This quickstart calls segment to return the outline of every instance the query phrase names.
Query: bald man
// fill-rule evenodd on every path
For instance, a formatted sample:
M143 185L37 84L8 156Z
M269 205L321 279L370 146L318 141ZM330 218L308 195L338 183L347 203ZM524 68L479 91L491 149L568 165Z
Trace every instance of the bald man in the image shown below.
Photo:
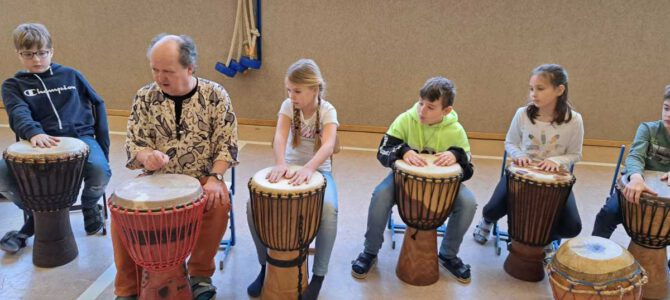
M161 34L153 39L147 53L154 81L138 90L134 100L127 127L128 131L125 147L128 159L126 167L130 169L142 169L145 173L154 174L170 173L188 175L200 180L207 200L201 230L187 265L194 300L213 299L216 290L210 279L215 269L214 258L227 226L230 203L228 191L222 177L227 169L237 164L237 122L228 93L220 84L195 76L197 53L195 45L190 37ZM117 273L115 281L116 299L136 299L139 291L137 284L138 269L121 242L118 227L112 222L112 236Z

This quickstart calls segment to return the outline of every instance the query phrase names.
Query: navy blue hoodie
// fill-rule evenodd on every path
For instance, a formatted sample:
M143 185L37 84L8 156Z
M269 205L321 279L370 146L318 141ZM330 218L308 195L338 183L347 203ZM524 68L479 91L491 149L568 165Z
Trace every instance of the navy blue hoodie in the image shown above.
M81 73L74 69L57 64L52 63L50 69L42 73L32 73L24 71L17 72L13 77L6 80L2 86L2 99L9 118L10 127L20 138L28 140L38 134L44 134L77 138L86 136L95 137L108 160L110 139L106 110L103 100L93 89Z

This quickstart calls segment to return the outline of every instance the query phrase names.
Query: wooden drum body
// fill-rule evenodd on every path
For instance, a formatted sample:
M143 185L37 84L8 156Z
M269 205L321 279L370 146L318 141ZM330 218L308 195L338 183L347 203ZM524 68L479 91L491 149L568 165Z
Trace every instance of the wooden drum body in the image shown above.
M126 183L116 190L108 205L110 209L113 221L117 224L122 243L136 264L143 268L140 299L192 299L191 290L184 264L185 260L191 253L199 235L205 204L202 197L203 192L199 181L191 176L172 174L142 176Z
M643 192L637 205L626 200L622 191L629 179L624 175L620 178L616 187L623 218L624 228L631 238L631 242L628 249L648 273L649 282L643 289L643 298L648 299L666 299L668 295L668 286L667 253L666 246L670 244L670 188L665 181L661 181L660 177L666 173L654 171L644 171L645 183L658 193L658 197Z
M24 206L33 212L35 223L35 237L33 253L33 263L39 267L55 267L63 265L73 260L78 254L77 246L71 228L69 216L69 208L76 200L81 186L83 170L89 153L89 148L85 143L75 138L61 137L58 145L50 148L33 148L29 142L25 141L18 142L9 146L2 156L16 179Z
M646 272L628 251L613 241L599 237L592 236L590 237L579 237L569 240L560 247L547 268L554 299L587 300L636 300L641 299L642 287L647 281Z
M423 286L435 283L439 278L439 271L437 257L437 234L436 229L443 224L450 214L453 207L453 203L459 191L462 174L461 165L455 164L445 167L435 165L436 156L420 154L429 164L424 167L412 166L401 160L397 160L394 167L394 181L395 199L400 216L407 226L403 243L396 270L396 275L403 281L412 285Z
M288 185L288 179L282 178L278 183L271 183L265 178L272 168L267 168L257 172L249 181L250 204L254 228L264 246L268 248L266 276L261 295L261 299L296 299L306 289L308 280L307 261L307 252L309 245L314 239L319 229L321 219L326 182L322 174L315 172L308 183L296 186ZM297 171L300 166L289 166L290 171Z
M569 172L562 168L557 172L547 172L540 169L534 161L530 166L521 167L511 163L506 170L508 192L507 197L509 235L512 241L510 245L510 252L504 264L504 270L510 275L518 279L526 281L541 281L544 277L543 263L544 255L543 248L551 242L550 235L559 214L564 207L576 178Z

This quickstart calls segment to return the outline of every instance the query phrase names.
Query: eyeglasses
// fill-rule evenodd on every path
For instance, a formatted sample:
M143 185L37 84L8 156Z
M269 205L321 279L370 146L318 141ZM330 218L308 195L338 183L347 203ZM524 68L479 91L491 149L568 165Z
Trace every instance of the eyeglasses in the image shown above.
M41 50L37 51L20 51L19 53L23 59L31 59L35 56L36 56L40 59L43 59L47 57L51 52L50 50Z

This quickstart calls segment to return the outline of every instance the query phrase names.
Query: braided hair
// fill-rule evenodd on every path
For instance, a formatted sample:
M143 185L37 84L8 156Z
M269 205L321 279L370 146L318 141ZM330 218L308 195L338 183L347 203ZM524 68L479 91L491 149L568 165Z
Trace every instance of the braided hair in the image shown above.
M323 79L319 68L313 60L309 59L300 59L289 67L286 77L288 81L292 83L318 89L317 96L316 121L316 136L314 148L316 152L320 147L322 143L321 138L321 125L320 108L325 89L325 83ZM300 142L301 130L300 110L294 106L293 109L293 117L291 129L293 134L293 138L291 142L292 147L294 148L298 146Z

